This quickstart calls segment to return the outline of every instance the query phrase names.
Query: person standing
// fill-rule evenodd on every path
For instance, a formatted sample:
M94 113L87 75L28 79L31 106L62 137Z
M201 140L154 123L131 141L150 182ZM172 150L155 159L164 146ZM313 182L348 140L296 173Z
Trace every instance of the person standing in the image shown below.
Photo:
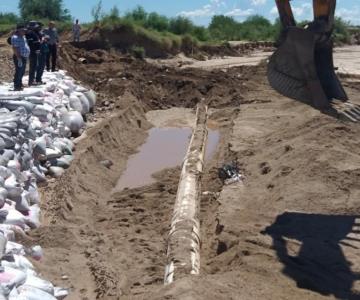
M72 28L73 36L73 41L76 42L80 42L80 39L81 27L79 23L79 22L78 18L75 23L73 25L73 30Z
M42 79L42 78L46 63L46 60L49 53L49 47L48 43L49 39L49 36L44 36L41 41L40 46L40 51L38 61L38 66L36 76L36 83L39 84L43 84Z
M21 91L23 88L22 81L26 68L27 60L30 54L30 49L28 45L25 37L26 29L24 25L17 25L17 29L15 33L11 36L11 43L13 50L13 59L15 67L14 82L14 91Z
M30 21L28 25L26 36L27 42L29 46L30 50L29 63L29 86L34 85L35 75L38 65L38 61L40 50L40 43L41 39L40 28L41 30L39 23L35 21Z
M55 22L51 21L48 28L44 30L44 34L50 37L48 42L49 48L49 52L47 56L46 63L46 67L47 71L50 71L50 58L51 60L51 71L54 72L56 71L57 55L57 47L58 49L59 38L57 30L55 27Z

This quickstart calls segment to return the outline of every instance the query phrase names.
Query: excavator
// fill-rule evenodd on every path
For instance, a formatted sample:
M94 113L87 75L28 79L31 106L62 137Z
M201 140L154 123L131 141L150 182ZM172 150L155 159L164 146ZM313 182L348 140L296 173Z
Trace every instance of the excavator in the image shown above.
M290 0L275 0L279 13L282 30L280 35L276 44L277 49L269 60L267 74L270 85L281 94L287 97L306 103L323 112L338 117L343 117L348 120L355 122L360 121L360 106L350 103L347 95L341 83L336 74L333 59L333 51L334 45L332 35L334 28L335 18L336 0L313 0L314 20L302 28L297 26L291 7Z

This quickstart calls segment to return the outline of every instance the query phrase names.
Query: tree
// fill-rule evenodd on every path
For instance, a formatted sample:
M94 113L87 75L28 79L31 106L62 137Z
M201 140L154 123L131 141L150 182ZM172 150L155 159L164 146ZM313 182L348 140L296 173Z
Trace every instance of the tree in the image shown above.
M148 14L142 6L137 6L136 8L131 11L127 13L126 13L125 17L126 19L130 19L136 21L137 23L141 23L143 24L146 22Z
M101 18L103 13L102 12L102 0L101 0L92 8L91 12L91 16L92 14L95 23L98 23L100 21L100 17Z
M194 28L194 23L193 25L192 21L187 18L182 16L179 16L170 20L170 31L175 34L179 34L180 35L190 33L192 32Z
M19 17L13 13L0 13L0 24L15 24L19 21Z
M66 21L71 20L71 16L69 10L65 9L63 4L63 0L20 0L18 5L20 12L21 17L25 20L29 20L35 18L40 18L53 20L60 21Z
M169 21L167 17L165 16L159 15L159 14L155 12L148 14L147 20L145 24L146 27L154 29L158 31L167 31L169 28Z

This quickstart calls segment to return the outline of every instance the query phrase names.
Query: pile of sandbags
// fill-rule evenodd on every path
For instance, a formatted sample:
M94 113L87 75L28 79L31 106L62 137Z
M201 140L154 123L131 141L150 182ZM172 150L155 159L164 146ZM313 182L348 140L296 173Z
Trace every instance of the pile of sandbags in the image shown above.
M51 73L44 73L44 80L47 84L37 87L27 88L20 92L10 92L11 84L0 85L0 258L1 262L0 273L0 299L63 299L67 294L66 290L55 287L50 283L38 277L33 266L26 256L41 260L42 253L40 246L27 249L14 241L16 234L25 235L27 231L40 226L40 210L37 184L47 180L47 175L57 177L61 176L72 161L74 145L70 138L81 133L85 125L84 118L94 107L96 100L96 96L94 92L76 84L74 80L66 75L63 71Z

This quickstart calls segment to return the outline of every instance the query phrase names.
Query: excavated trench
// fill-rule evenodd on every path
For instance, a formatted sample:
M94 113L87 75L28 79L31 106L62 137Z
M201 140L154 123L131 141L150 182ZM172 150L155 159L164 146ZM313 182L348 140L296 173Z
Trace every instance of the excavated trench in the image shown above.
M46 254L43 262L38 266L42 273L54 282L71 288L69 299L142 299L147 295L163 288L164 273L166 261L166 239L168 234L180 173L180 167L188 145L195 116L193 108L197 101L192 105L179 101L164 105L162 97L157 104L141 98L136 93L145 93L140 89L135 91L132 85L122 97L116 96L116 92L107 92L103 89L99 91L100 97L104 99L93 118L95 122L76 143L76 157L70 169L58 180L50 182L47 187L42 188L44 219L44 226L31 233L31 238L42 245ZM216 255L219 246L215 236L216 226L215 212L218 206L216 196L222 186L216 171L223 163L232 159L232 154L226 141L231 133L233 121L239 111L236 107L222 108L222 104L210 109L209 134L204 177L202 179L202 190L206 191L201 200L201 220L204 239L203 255ZM173 88L167 79L158 87L151 86L152 91L165 85L168 94ZM206 81L205 72L201 72L191 81ZM109 101L112 105L112 110L102 110L104 101ZM207 99L214 102L214 96ZM217 78L222 78L220 71ZM173 84L180 84L176 79ZM164 90L158 93L164 95Z

